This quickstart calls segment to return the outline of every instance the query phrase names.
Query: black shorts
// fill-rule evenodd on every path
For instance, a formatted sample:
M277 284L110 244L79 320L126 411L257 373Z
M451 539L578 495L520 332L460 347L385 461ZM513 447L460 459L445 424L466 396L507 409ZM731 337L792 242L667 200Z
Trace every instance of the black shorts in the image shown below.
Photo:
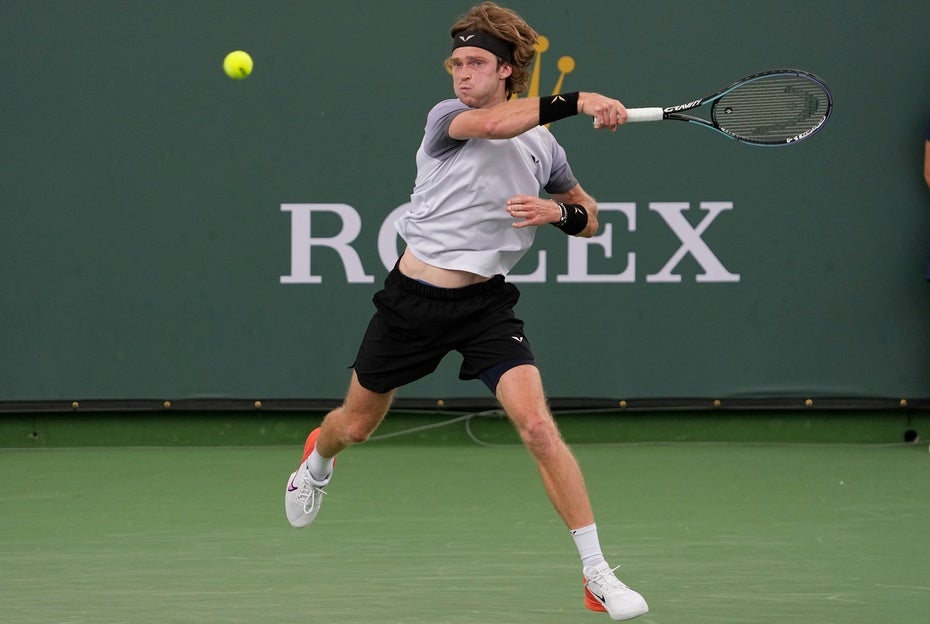
M499 275L485 282L454 289L438 288L407 277L395 267L385 279L384 288L376 293L373 298L376 309L362 341L354 366L360 384L371 391L383 393L413 382L433 372L450 351L457 351L464 357L458 377L464 380L482 378L493 392L497 379L510 365L532 364L535 360L528 340L523 333L523 322L514 316L513 309L519 299L519 290ZM495 370L493 384L481 375L488 370Z

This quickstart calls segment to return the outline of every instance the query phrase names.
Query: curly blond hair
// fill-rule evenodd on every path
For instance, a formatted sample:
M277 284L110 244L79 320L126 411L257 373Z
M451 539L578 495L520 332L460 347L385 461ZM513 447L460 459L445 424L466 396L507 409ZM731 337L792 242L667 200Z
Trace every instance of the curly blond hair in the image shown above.
M513 45L513 60L509 63L513 70L506 82L507 97L524 92L528 85L531 73L531 65L536 54L535 45L538 39L538 33L531 27L514 11L501 7L493 2L487 1L472 8L455 22L450 31L451 35L466 31L483 31ZM498 57L498 63L509 62Z

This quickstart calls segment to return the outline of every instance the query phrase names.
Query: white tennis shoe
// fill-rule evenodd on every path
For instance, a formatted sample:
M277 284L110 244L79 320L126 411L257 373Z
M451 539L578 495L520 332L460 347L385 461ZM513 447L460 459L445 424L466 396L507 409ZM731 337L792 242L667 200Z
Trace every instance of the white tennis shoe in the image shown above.
M323 482L314 480L305 464L315 447L322 428L318 427L311 431L305 442L302 458L297 470L289 476L285 497L285 509L287 518L290 524L297 528L306 527L314 521L321 507L325 487L332 477L332 471Z
M322 482L315 481L306 466L302 464L289 478L285 495L285 509L288 521L294 528L302 528L312 524L320 510L325 493L323 489L327 484L331 477Z
M648 612L648 606L644 598L638 593L621 582L613 573L616 568L611 569L607 563L596 566L584 568L585 605L589 610L607 612L612 620L628 620Z

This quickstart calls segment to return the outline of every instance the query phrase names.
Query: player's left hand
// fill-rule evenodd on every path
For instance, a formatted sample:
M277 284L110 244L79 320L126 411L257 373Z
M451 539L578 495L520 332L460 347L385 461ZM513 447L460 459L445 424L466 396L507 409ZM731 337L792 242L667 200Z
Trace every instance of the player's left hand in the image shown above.
M506 204L506 210L513 218L518 220L512 226L516 228L541 225L558 222L561 218L561 210L555 201L528 195L518 195L509 199Z

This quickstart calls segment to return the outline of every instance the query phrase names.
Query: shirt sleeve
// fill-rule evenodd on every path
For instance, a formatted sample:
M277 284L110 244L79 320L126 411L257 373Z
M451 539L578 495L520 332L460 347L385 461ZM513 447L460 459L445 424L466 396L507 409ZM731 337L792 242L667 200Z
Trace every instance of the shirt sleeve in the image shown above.
M564 149L553 137L552 142L552 168L549 180L544 187L547 193L554 194L558 194L568 192L579 183L573 172L568 162Z
M449 135L449 127L453 119L459 114L469 109L469 107L457 99L449 99L439 103L428 113L423 142L424 149L427 155L438 160L444 160L464 144L465 140L452 139Z

